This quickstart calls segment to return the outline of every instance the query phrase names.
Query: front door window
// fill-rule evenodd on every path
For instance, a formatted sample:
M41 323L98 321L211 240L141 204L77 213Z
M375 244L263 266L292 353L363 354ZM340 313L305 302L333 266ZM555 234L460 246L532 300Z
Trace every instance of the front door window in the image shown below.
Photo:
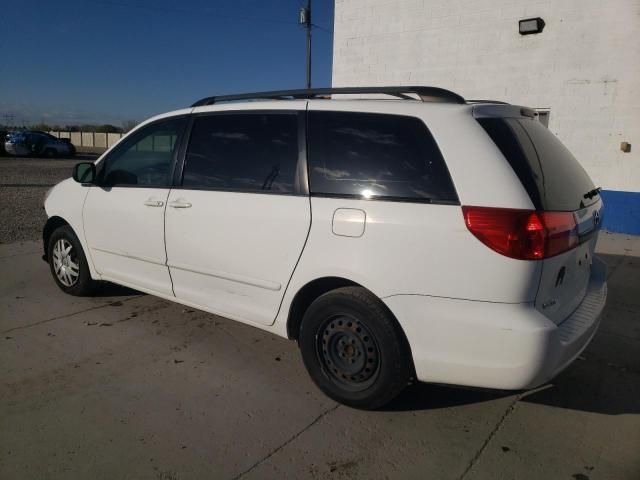
M115 148L100 164L97 180L99 185L110 187L115 186L170 187L172 167L175 152L178 147L177 140L185 124L186 118L173 118L169 120L158 122L143 128Z

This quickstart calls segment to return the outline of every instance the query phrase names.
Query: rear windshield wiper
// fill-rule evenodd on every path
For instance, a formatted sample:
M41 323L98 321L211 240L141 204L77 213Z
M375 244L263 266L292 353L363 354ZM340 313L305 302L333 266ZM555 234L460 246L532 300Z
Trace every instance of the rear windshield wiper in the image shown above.
M589 191L582 196L586 199L592 200L591 199L598 195L601 190L601 187L597 187Z

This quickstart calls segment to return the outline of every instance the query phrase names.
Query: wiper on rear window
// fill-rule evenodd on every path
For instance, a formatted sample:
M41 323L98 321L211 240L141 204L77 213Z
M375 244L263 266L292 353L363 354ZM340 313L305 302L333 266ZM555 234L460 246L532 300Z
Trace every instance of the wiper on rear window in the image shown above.
M591 199L598 195L601 190L601 187L597 187L589 191L582 196L586 199L592 200Z

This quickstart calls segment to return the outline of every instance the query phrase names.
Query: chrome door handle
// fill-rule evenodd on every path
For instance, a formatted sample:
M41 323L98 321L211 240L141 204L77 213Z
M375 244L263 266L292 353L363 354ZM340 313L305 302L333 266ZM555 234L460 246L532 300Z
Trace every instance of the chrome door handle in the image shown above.
M144 203L145 206L156 207L161 207L165 204L164 203L163 201L151 200L146 200Z
M168 206L174 208L189 208L193 205L192 204L183 200L176 200L171 202L170 203L169 201Z

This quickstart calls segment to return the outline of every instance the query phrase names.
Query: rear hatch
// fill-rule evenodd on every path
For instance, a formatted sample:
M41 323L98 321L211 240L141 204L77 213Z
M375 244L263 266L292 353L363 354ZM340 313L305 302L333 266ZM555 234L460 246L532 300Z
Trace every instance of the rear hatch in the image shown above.
M476 115L479 122L507 159L528 193L537 211L548 212L571 212L575 220L578 240L577 245L572 249L543 260L541 279L535 302L536 308L558 325L575 310L585 296L591 273L592 260L602 216L602 203L599 193L589 176L570 152L547 128L533 118L525 116L501 117Z

